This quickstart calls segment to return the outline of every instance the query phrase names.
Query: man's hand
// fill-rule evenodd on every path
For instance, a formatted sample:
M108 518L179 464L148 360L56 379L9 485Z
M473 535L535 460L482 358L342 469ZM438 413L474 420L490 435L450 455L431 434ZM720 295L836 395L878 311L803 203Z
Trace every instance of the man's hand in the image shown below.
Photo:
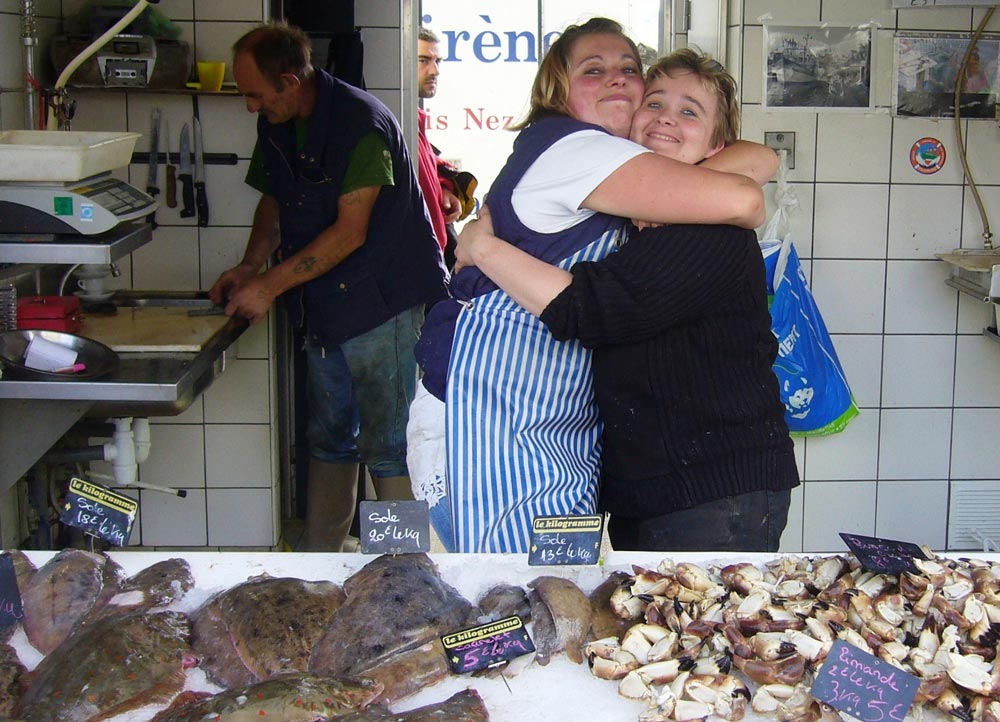
M267 280L267 274L250 278L232 289L225 307L226 316L238 316L246 319L252 324L256 324L264 318L273 303L276 296L272 291Z
M446 188L442 188L442 195L441 206L444 216L444 220L446 224L451 223L458 219L462 209L461 202L455 194Z
M209 297L216 306L223 306L232 295L235 289L239 288L243 283L257 275L257 270L246 264L242 263L222 273L208 293Z
M456 261L453 274L467 266L476 266L475 255L483 244L494 238L491 216L488 207L484 204L477 219L467 222L458 237L456 248Z

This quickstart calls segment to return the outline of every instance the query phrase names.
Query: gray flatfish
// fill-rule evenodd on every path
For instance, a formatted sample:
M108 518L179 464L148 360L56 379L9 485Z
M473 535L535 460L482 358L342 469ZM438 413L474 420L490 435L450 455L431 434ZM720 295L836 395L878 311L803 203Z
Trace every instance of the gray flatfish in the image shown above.
M380 556L343 582L347 598L312 651L309 667L314 674L334 676L363 676L378 680L384 684L383 701L396 701L447 676L449 669L440 636L462 628L473 606L453 588L441 579L436 567L425 553Z
M312 650L324 633L346 596L338 584L326 581L313 582L295 578L260 577L252 579L222 592L208 600L193 614L192 647L202 659L201 665L211 677L226 687L239 687L262 681L278 674L307 671Z
M29 640L36 649L46 655L55 650L83 620L100 609L119 591L125 575L120 566L105 555L74 549L66 549L55 555L33 575L22 597L24 612L23 626Z
M168 703L184 688L186 668L194 664L189 645L189 624L185 615L175 612L117 614L86 623L66 639L55 654L47 655L34 671L19 708L20 715L34 722L89 722L125 713L146 705Z

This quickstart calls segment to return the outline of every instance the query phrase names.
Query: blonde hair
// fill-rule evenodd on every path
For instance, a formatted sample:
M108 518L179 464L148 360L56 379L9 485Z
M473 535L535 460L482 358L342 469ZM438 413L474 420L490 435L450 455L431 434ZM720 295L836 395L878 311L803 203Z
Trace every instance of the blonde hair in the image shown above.
M580 25L572 25L566 28L557 40L553 42L539 66L532 87L529 112L513 129L519 130L549 115L571 115L568 103L570 91L570 56L575 43L584 36L599 34L618 36L626 41L638 67L642 66L639 51L635 43L625 34L621 25L616 21L601 17L595 17Z
M690 48L684 48L675 51L661 58L649 68L644 79L647 86L655 79L665 76L674 77L675 72L689 72L698 76L706 89L716 97L717 103L716 121L711 142L715 145L731 143L738 139L740 124L740 111L736 97L737 87L735 79L721 64L710 56Z

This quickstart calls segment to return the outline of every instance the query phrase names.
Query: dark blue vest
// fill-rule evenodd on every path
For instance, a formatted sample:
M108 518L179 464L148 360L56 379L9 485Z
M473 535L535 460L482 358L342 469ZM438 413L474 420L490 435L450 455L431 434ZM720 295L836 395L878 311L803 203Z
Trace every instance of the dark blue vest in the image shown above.
M555 264L582 249L610 230L623 227L626 220L599 212L565 230L553 233L540 233L527 228L517 217L512 204L512 194L524 174L541 154L559 140L575 132L589 130L607 131L601 127L563 116L553 116L536 122L519 133L507 162L491 186L487 199L496 235L539 259ZM415 349L416 358L424 373L423 383L431 394L443 401L457 316L461 307L457 300L468 300L496 290L497 285L476 267L466 267L453 277L450 286L452 298L436 304L428 314Z
M445 270L400 128L389 110L375 97L316 69L317 96L304 147L296 149L294 121L273 125L262 116L258 119L258 133L269 187L279 203L282 258L289 258L337 221L339 199L350 152L364 135L373 130L380 133L391 154L395 185L382 187L370 217L365 243L333 269L287 294L291 315L297 326L305 323L308 332L320 346L335 345L373 329L406 309L446 297Z

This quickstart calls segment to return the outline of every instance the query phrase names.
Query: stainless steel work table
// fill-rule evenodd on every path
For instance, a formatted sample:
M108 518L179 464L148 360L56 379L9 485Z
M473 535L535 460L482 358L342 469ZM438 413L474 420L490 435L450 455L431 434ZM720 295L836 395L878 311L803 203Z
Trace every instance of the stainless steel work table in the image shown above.
M60 438L82 417L126 417L171 416L183 412L225 369L225 352L248 327L244 320L232 319L197 353L146 353L122 354L119 369L99 380L75 381L0 380L0 460L0 493L12 485Z

